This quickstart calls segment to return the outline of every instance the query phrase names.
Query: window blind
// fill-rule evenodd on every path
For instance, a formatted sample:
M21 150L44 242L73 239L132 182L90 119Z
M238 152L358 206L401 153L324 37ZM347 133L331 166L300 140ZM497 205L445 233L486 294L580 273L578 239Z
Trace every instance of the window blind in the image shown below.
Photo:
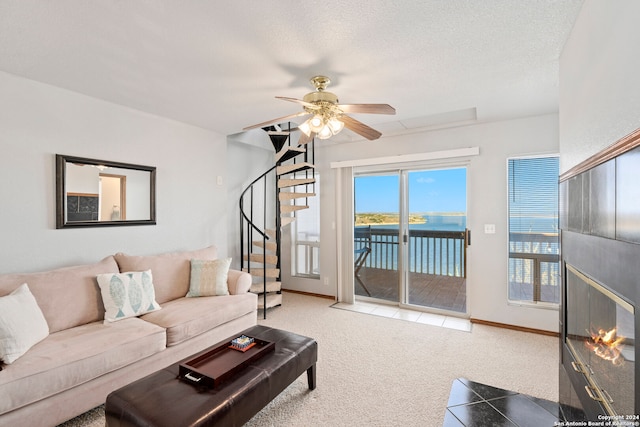
M558 157L538 157L508 159L508 202L509 242L509 300L526 302L534 304L543 303L558 304L560 296L559 264L558 211L558 189L559 161Z
M540 157L538 158L520 158L508 160L509 214L509 231L521 233L554 233L558 231L558 185L559 163L558 157Z

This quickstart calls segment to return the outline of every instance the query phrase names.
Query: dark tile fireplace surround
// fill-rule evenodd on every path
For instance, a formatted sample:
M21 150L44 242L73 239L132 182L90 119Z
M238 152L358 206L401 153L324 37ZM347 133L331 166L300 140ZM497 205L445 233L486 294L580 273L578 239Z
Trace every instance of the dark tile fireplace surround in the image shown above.
M640 330L640 317L636 312L640 307L640 129L560 176L560 215L563 285L562 305L560 313L560 404L567 421L613 422L608 425L638 425L640 410L640 371L636 365L640 349L635 345L636 331Z

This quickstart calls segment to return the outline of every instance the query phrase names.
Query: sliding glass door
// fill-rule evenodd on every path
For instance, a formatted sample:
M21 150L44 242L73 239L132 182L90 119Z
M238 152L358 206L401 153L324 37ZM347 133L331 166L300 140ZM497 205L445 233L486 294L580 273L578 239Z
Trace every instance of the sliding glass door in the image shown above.
M466 313L466 217L466 167L445 169L414 171L407 172L407 191L408 219L406 276L408 304L442 310Z
M418 307L466 313L466 167L420 170L402 170L380 173L363 173L355 176L354 195L355 229L354 234L354 279L356 296Z
M354 277L355 295L399 303L400 278L398 274L402 271L400 263L399 239L401 227L400 208L400 176L398 172L370 174L356 176L354 184L354 205L355 218L354 241Z

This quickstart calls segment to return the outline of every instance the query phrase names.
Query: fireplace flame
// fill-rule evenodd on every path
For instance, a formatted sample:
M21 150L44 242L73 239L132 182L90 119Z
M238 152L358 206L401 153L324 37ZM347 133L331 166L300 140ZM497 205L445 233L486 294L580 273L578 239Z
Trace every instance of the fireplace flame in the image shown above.
M605 360L611 361L613 364L618 365L624 362L620 347L624 341L625 337L617 335L617 328L613 328L612 330L606 331L602 329L598 329L597 333L592 330L590 333L591 335L591 340L586 342L587 347L593 351L598 356Z

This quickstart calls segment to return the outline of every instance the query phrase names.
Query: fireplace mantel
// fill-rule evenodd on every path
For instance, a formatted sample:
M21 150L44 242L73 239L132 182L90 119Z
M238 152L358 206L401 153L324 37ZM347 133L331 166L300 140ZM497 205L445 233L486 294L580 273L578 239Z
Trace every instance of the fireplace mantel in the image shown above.
M640 146L640 128L620 139L608 147L592 156L560 175L559 181L561 182L578 175L597 166L631 150L639 146Z

